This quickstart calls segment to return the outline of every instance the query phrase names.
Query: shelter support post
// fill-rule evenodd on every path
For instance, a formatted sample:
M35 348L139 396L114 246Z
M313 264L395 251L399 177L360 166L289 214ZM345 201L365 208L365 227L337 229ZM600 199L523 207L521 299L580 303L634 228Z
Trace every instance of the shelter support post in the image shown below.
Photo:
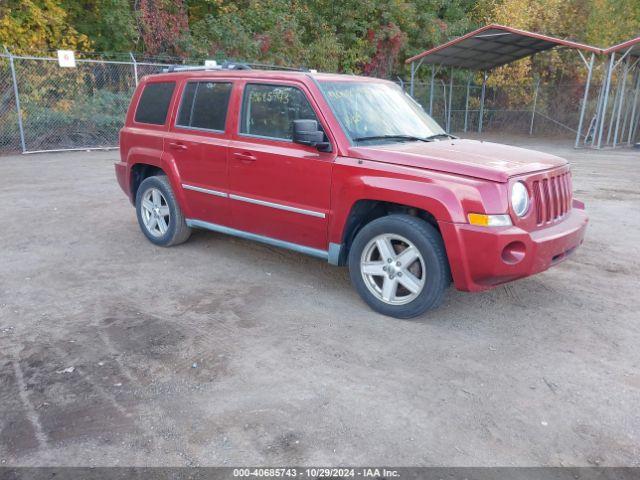
M586 137L591 133L591 138L590 140L592 149L596 145L597 139L597 135L602 107L602 100L604 92L604 78L603 82L598 90L598 97L596 105L596 112L594 118L592 122L593 125L590 124ZM587 143L588 137L585 141L585 145Z
M436 66L434 65L431 70L430 94L429 101L429 115L433 117L433 103L434 89L434 85L436 70Z
M485 98L486 90L487 72L483 70L483 78L481 92L481 97L480 101L479 114L478 133L482 132L483 125L484 107Z
M622 125L620 129L620 143L624 143L624 138L630 116L633 105L632 106L632 101L626 101L624 104L624 116ZM634 63L629 62L630 64L628 70L630 76L631 74L631 81L629 86L628 93L630 96L633 95L634 90L635 82L636 81L634 72L636 72L635 68L637 67L640 62L640 57L633 62Z
M634 95L628 133L627 144L631 145L636 124L636 112L638 100L640 89L640 70L638 70L636 74L636 78Z
M628 57L625 63L623 73L620 84L620 90L616 121L614 134L613 141L613 148L617 145L621 114L623 109L626 86L629 67L629 62L630 58Z
M452 66L450 70L449 93L448 101L447 120L447 133L451 133L451 111L452 107L453 87L453 68Z
M539 89L540 82L540 78L538 76L535 86L533 101L532 110L529 133L530 136L533 135L534 120L535 118L536 108Z
M608 126L606 139L604 143L606 145L610 144L611 142L614 125L614 122L618 114L619 99L621 91L622 85L622 75L618 75L616 84L613 88L613 92L615 92L612 103L612 109L610 117ZM614 66L614 72L616 68L618 63L618 62Z
M19 131L22 153L26 153L26 145L22 114L16 73L15 69L15 65L13 56L5 45L4 49L9 59L11 74L12 75L13 89L15 101Z
M575 148L579 147L580 140L582 133L582 129L586 107L588 101L589 91L592 74L595 59L595 55L596 54L592 53L590 61L587 65L587 69L588 73L581 107L580 112L578 127L577 131L575 144ZM586 61L580 52L579 52L582 58Z
M630 100L624 102L624 113L622 123L620 129L620 133L619 140L620 138L620 143L624 143L624 138L631 111L632 105ZM629 73L631 76L631 81L628 90L628 95L632 96L635 83L635 78L633 73L635 64L629 67Z
M467 132L468 126L468 111L469 103L470 87L472 78L472 74L470 74L468 79L466 93L465 107L464 124L464 132Z
M411 62L411 73L410 94L413 99L414 97L414 92L415 72L415 62Z
M603 130L606 117L607 104L608 100L610 85L611 78L615 59L615 52L612 52L608 68L605 77L603 87L602 105L599 114L599 123L598 130L597 149L601 148L602 142Z

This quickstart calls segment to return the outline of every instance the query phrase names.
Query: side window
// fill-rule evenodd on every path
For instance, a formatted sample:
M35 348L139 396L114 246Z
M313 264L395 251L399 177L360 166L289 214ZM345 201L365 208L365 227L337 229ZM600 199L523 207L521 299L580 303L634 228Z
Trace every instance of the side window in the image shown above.
M227 83L208 81L202 81L200 82L188 82L184 90L177 123L178 126L220 131L224 131L228 106L232 88L232 83Z
M146 84L143 91L136 110L135 119L136 122L160 125L164 125L175 86L175 82L156 82Z
M303 92L297 88L288 86L252 84L247 84L244 91L242 114L240 126L240 133L289 140L293 139L292 130L292 121L300 119L312 119L317 121L316 115Z

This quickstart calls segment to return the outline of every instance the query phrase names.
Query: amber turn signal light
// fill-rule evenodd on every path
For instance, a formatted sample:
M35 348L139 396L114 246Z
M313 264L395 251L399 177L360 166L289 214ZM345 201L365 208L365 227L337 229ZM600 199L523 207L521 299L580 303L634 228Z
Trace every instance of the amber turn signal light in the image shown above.
M468 220L471 225L484 226L490 227L499 226L511 226L512 224L510 216L506 214L494 215L483 214L473 213L468 213Z

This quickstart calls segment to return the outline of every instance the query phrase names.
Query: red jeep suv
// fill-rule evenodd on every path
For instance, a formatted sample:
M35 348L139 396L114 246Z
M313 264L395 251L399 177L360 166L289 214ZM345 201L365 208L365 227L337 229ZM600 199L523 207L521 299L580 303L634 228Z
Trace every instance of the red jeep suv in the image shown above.
M572 198L571 173L567 161L552 155L493 143L460 139L448 134L409 96L391 82L373 78L305 72L240 69L174 71L145 77L136 89L120 137L121 161L115 165L118 182L135 206L141 230L152 243L166 247L187 241L192 228L208 229L306 253L339 265L348 265L353 284L364 300L376 311L398 318L411 318L439 305L451 280L459 290L479 291L542 271L563 260L582 243L588 219L582 203Z

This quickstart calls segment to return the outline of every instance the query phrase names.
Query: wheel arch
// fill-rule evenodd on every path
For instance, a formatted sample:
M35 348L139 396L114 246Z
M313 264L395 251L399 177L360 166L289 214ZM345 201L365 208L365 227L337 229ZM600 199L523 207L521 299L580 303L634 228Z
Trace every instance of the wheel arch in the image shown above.
M441 234L436 216L427 209L418 207L411 205L384 200L370 199L358 199L353 203L345 220L340 241L338 255L335 251L332 259L330 245L330 262L340 265L346 265L349 251L355 237L362 228L372 221L385 216L395 214L406 214L420 218L431 225Z
M155 155L148 155L144 152L137 152L133 148L129 155L128 162L130 166L129 173L130 197L131 202L135 205L137 190L142 181L150 176L162 174L166 175L172 188L177 201L185 215L189 218L190 212L181 183L180 176L175 162L171 156L164 154L159 158Z
M139 187L144 180L149 177L164 174L166 174L162 168L156 165L139 162L141 163L136 163L131 166L129 184L132 202L135 203L135 201Z

